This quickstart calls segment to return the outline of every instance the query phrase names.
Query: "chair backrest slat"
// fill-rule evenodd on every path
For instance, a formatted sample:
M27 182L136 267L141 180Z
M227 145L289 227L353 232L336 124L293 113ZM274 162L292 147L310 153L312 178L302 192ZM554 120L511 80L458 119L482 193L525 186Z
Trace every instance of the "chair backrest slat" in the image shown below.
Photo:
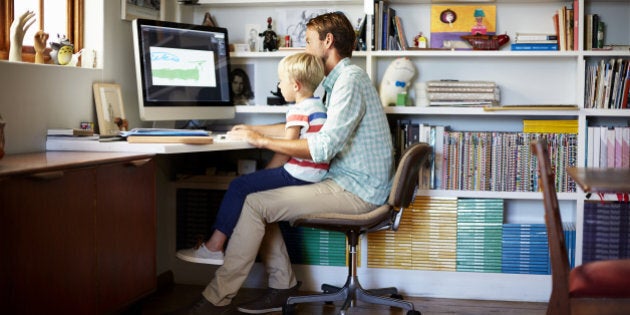
M569 278L570 268L564 234L560 210L559 208L555 183L555 173L551 164L549 153L548 144L545 138L542 138L532 144L532 150L535 154L538 161L539 175L539 184L542 189L545 218L550 256L552 283L552 290L549 309L556 308L563 311L553 312L555 314L568 314L570 310L569 307Z

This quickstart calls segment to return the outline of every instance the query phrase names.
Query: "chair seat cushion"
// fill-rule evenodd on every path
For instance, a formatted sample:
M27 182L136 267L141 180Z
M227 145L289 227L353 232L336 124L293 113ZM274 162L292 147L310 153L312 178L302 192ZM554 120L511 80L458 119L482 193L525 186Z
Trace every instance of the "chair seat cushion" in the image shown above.
M618 260L613 260L597 261L588 263L578 266L571 270L569 278L569 289L571 297L598 297L621 298L630 298L630 259L620 259Z

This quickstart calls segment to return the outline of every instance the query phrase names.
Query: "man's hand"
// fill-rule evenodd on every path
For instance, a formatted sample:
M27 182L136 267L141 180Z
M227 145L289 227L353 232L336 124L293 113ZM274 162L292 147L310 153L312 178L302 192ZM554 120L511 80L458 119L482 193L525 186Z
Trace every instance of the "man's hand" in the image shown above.
M22 61L21 57L23 40L25 34L30 27L35 21L35 13L32 11L27 11L18 18L13 21L10 28L10 36L11 42L10 41L9 61Z

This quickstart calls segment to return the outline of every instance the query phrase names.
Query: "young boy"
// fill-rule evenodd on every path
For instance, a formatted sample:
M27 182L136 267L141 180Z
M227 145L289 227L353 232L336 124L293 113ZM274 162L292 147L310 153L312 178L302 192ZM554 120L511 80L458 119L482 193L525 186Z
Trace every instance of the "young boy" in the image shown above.
M231 182L220 206L210 239L205 242L201 242L191 249L180 250L176 254L178 258L189 262L219 265L223 264L223 250L225 243L230 236L238 220L246 197L250 193L293 185L303 185L321 181L326 174L329 167L328 163L317 163L307 160L276 153L265 169L249 174L238 177ZM291 140L301 138L307 138L312 134L319 131L327 117L325 107L319 98L313 97L313 93L324 77L324 67L322 59L306 53L299 53L285 57L281 60L278 67L279 87L285 99L289 102L295 102L294 106L289 104L285 124L265 125L260 126L238 125L232 129L237 130L247 129L270 136L281 137Z

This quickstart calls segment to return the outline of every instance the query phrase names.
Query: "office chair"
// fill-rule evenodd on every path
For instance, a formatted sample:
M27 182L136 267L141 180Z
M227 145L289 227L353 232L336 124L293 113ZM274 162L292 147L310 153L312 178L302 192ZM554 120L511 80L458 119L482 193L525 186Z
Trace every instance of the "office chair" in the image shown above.
M318 214L295 219L294 226L304 226L345 233L349 250L349 261L347 282L340 288L326 284L322 285L322 294L289 297L283 309L283 315L292 314L296 304L314 302L325 302L344 301L339 314L344 314L347 309L355 305L357 300L369 303L401 308L407 311L407 315L420 315L420 311L415 311L413 303L403 300L395 287L368 290L361 287L357 275L357 247L360 236L366 233L389 229L397 231L404 208L408 207L414 198L415 190L418 184L418 175L421 167L429 165L432 149L427 143L418 143L413 145L405 151L400 160L393 181L393 186L387 204L381 206L370 212L364 214L352 215L334 213Z
M591 262L580 265L571 270L569 264L555 186L555 177L550 160L547 140L543 138L531 144L531 148L538 160L539 176L539 183L542 189L551 265L552 290L547 309L547 315L566 315L587 314L591 315L630 314L630 259L607 260Z

